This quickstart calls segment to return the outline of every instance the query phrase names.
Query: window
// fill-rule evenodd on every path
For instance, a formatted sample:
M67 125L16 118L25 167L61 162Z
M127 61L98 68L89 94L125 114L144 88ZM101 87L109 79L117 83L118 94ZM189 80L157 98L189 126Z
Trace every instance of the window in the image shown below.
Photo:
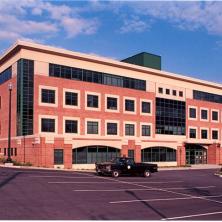
M95 162L99 163L103 162L107 162L110 161L115 158L120 156L120 150L113 147L101 146L85 146L87 147L82 147L75 149L73 149L73 164L95 164Z
M201 113L201 119L206 120L208 119L208 110L203 110L202 108Z
M169 95L170 93L170 89L166 89L166 94Z
M141 158L142 162L175 162L176 160L176 150L172 149L173 148L163 147L150 147L152 148L148 148L141 150Z
M12 78L12 67L9 67L9 68L5 70L1 73L0 74L0 85Z
M185 135L186 123L186 106L185 102L181 101L162 98L156 98L156 132L157 134L176 135Z
M10 148L11 154L12 157L14 154L13 150L14 152L14 148Z
M55 132L55 119L51 119L43 118L41 120L41 131L44 132Z
M65 105L78 106L78 93L69 92L65 92Z
M179 96L182 97L183 97L183 91L179 91Z
M133 111L135 111L134 104L134 100L126 99L125 102L125 111L135 112Z
M134 124L125 124L125 135L128 136L134 136L135 132L135 128Z
M34 119L33 115L34 93L34 60L20 59L17 63L17 118L16 122L17 128L17 136L28 135L32 135L33 133ZM41 99L41 92L39 89L39 103Z
M150 127L150 125L142 125L142 136L150 136L151 132Z
M159 87L158 90L158 91L161 95L163 92L163 88Z
M98 134L98 122L92 121L87 121L87 134Z
M212 120L214 121L218 121L218 111L212 111Z
M1 95L0 97L0 110L1 108Z
M63 155L64 157L63 150L64 149L54 149L54 163L55 165L59 165L64 163L64 159L63 161L64 158Z
M173 96L176 96L177 95L177 91L175 90L172 91Z
M41 99L42 103L50 103L55 104L55 90L43 89L42 90L42 97Z
M56 64L49 64L49 76L63 78L82 81L91 82L107 85L115 86L120 87L133 89L146 91L146 81L127 77L103 73L90 70L76 68L74 67L63 66ZM1 80L0 78L0 82L1 84Z
M207 139L208 137L208 131L203 129L201 131L201 139Z
M128 151L128 156L129 158L133 158L134 160L135 155L135 151L130 149ZM130 161L129 160L129 162L130 162Z
M87 107L98 108L98 96L94 95L87 95Z
M14 148L14 155L17 156L17 148Z
M107 135L117 135L117 123L107 123Z
M78 133L78 121L76 120L65 120L65 133Z
M111 97L107 97L107 109L116 110L117 110L117 98Z
M7 154L7 148L4 148L4 156L8 155Z
M142 113L151 113L151 106L150 102L146 102L142 101Z
M222 95L214 94L201 91L193 90L193 99L212 102L218 103L222 103Z
M190 118L194 118L194 120L197 116L196 115L196 108L189 108L189 116Z
M212 130L212 139L217 140L218 138L218 130Z
M192 138L196 138L196 129L192 128L190 128L189 133L189 137Z

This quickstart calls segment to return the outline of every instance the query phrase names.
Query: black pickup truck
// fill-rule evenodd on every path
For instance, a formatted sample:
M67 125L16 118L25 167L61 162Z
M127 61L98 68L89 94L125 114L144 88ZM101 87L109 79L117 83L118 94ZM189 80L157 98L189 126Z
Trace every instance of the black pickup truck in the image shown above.
M145 177L148 177L153 173L158 171L158 167L157 164L145 163L135 163L133 159L131 158L130 158L119 157L114 159L109 162L101 163L95 163L96 167L96 171L98 175L112 175L113 177L117 177L120 175L141 175Z

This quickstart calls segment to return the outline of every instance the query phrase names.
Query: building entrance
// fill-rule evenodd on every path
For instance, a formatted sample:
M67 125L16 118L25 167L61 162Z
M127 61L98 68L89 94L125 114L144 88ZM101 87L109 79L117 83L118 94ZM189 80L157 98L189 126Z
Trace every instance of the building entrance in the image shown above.
M207 149L206 149L200 145L192 144L187 144L186 147L186 164L206 164L207 162Z

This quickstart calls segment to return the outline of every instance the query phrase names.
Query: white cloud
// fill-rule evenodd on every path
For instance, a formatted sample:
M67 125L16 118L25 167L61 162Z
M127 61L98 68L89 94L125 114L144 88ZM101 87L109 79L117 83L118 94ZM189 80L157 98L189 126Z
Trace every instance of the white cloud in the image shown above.
M184 2L179 1L169 2L151 2L127 2L128 7L131 7L136 15L145 15L157 19L165 20L178 27L179 28L187 30L196 30L202 28L204 28L208 33L218 35L222 35L222 2L213 2L209 1L203 2L199 1L191 2L192 1Z
M121 33L136 32L142 32L149 29L150 28L150 24L149 23L144 21L137 16L131 16L133 17L129 18L123 20L123 24L121 28L120 27L120 31Z
M61 21L61 23L64 27L67 33L67 37L70 38L74 37L79 34L84 34L88 35L93 34L96 32L98 26L98 22L96 20L92 20L76 18L64 17Z
M67 5L63 4L56 4L53 2L49 2L38 0L22 0L18 1L14 0L9 1L7 0L0 0L0 40L8 40L14 41L19 38L28 39L34 39L32 38L35 34L34 42L38 38L40 42L44 38L49 38L58 34L62 32L64 37L72 38L77 36L81 34L88 35L95 33L99 25L98 20L94 18L90 19L84 19L78 14L79 8L75 7L71 7Z

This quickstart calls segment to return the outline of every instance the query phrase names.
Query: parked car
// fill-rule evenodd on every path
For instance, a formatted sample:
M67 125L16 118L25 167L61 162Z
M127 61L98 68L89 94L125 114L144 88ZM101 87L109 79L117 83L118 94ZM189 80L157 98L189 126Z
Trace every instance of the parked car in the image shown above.
M158 172L158 168L157 164L145 163L135 163L135 162L132 158L118 157L108 162L100 163L96 163L95 162L97 175L112 175L113 177L117 177L121 175L141 175L145 177L147 177L151 176L151 173Z

